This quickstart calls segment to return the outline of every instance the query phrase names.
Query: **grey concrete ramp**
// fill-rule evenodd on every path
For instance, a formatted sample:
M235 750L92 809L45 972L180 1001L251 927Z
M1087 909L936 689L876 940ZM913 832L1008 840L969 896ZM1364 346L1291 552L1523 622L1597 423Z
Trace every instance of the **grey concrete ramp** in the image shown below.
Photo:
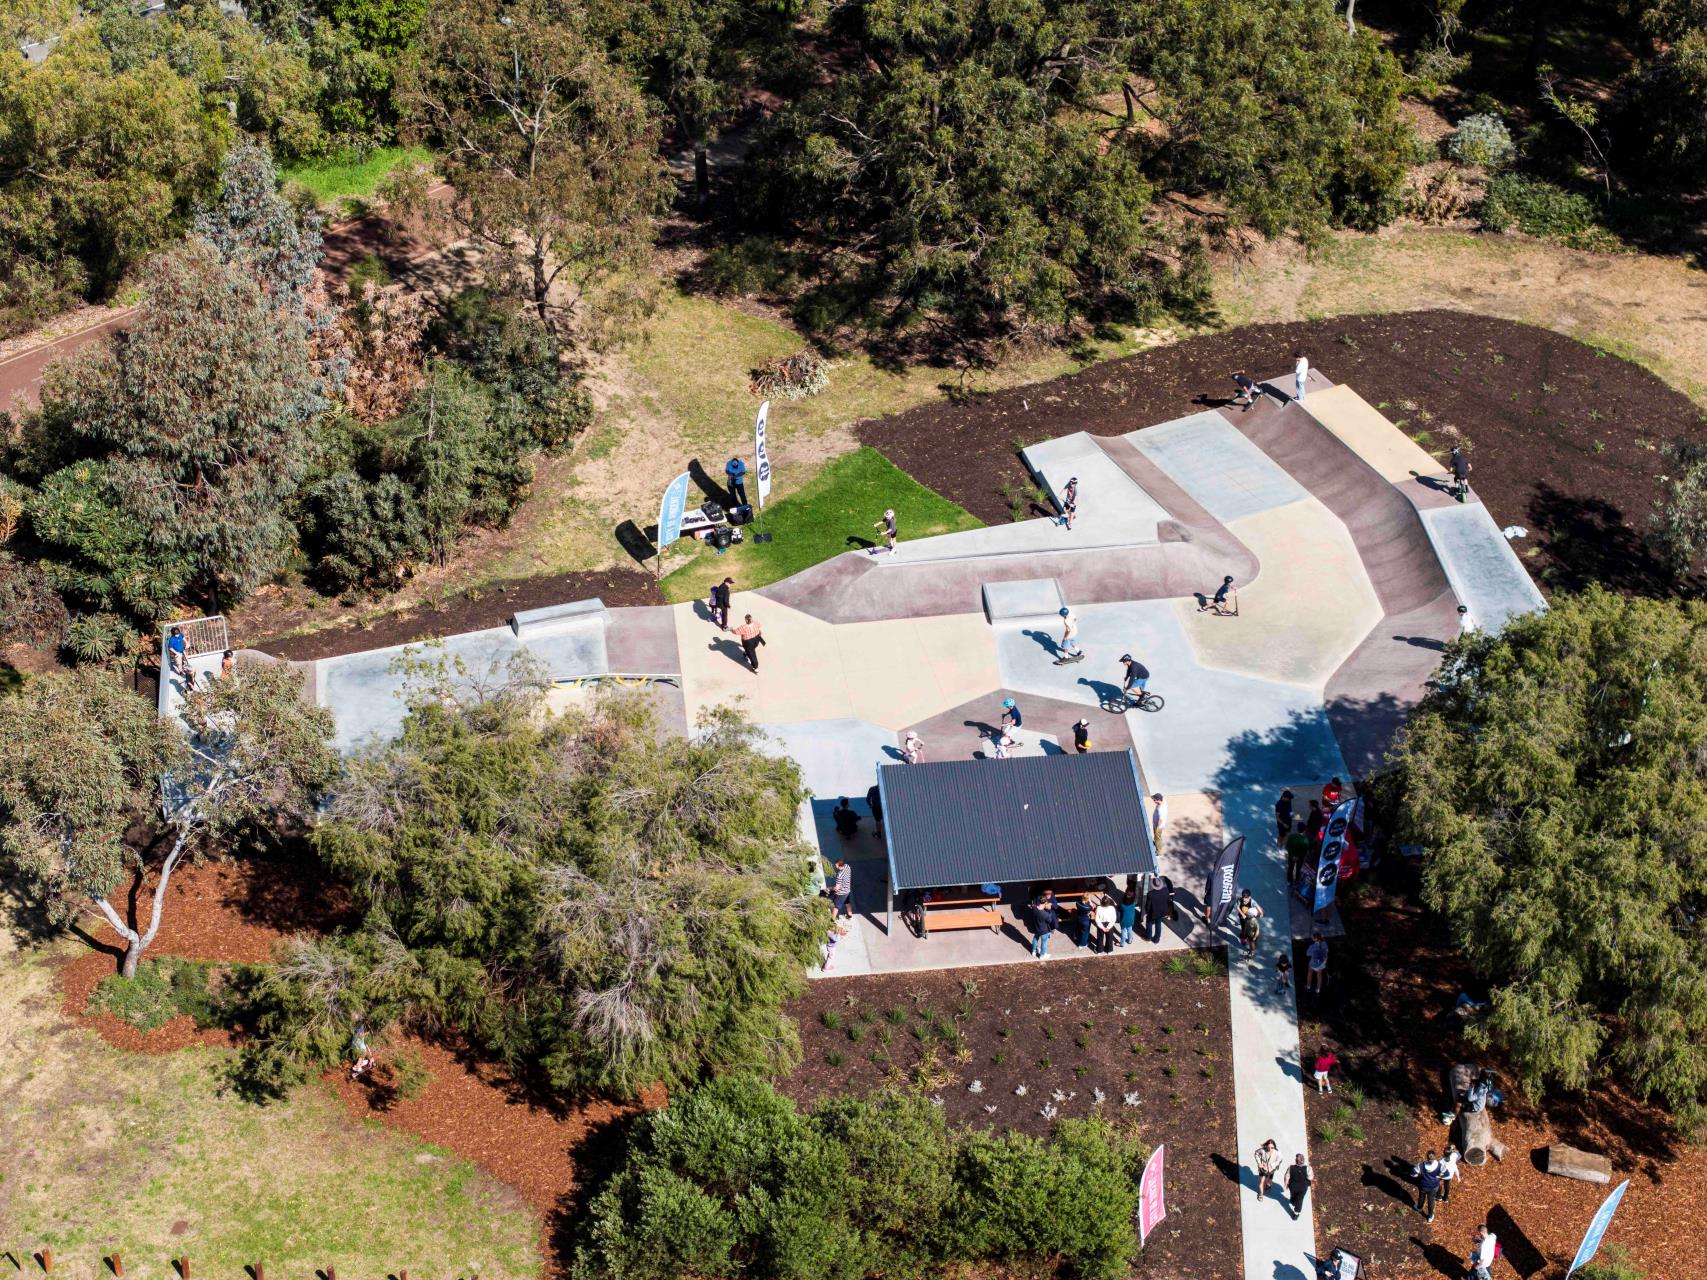
M1227 522L1296 502L1306 496L1306 490L1292 477L1217 412L1207 411L1127 434L1124 438L1172 478L1218 521Z
M1455 597L1448 590L1414 611L1385 615L1328 681L1324 694L1327 715L1348 766L1355 775L1367 776L1381 768L1399 730L1425 693L1448 641L1460 629Z
M1049 578L1018 580L985 584L983 588L984 613L992 624L1001 621L1055 619L1065 604L1058 579Z
M1468 607L1470 622L1484 630L1498 632L1510 618L1544 608L1546 603L1511 546L1483 504L1473 502L1423 511L1422 519L1457 596Z

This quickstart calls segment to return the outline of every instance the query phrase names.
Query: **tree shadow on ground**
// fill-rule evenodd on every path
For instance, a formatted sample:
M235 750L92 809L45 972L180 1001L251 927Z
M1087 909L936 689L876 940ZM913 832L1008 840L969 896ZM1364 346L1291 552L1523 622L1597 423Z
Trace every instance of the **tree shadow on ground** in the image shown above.
M642 564L654 558L659 554L651 535L632 520L624 520L613 529L613 535L619 546L638 564Z
M1531 528L1542 533L1547 585L1550 589L1578 591L1597 581L1624 591L1663 597L1675 594L1681 584L1665 562L1657 556L1641 532L1627 525L1624 511L1600 498L1565 493L1544 482L1537 484L1525 514Z

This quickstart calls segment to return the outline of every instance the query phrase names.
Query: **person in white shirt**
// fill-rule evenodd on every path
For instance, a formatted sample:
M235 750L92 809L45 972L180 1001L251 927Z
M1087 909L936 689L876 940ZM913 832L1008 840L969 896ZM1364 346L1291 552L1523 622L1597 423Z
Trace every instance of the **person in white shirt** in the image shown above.
M1107 953L1112 952L1116 935L1117 911L1111 899L1105 894L1100 896L1092 921L1092 950Z
M1472 1248L1468 1261L1472 1280L1491 1280L1491 1268L1498 1255L1497 1236L1484 1226L1478 1226L1473 1237Z
M1443 1203L1449 1202L1451 1187L1460 1175L1458 1166L1462 1156L1455 1145L1449 1145L1441 1161L1440 1176L1441 1180L1439 1200Z
M1300 403L1304 402L1306 395L1307 383L1310 365L1306 356L1300 354L1296 359L1294 374L1295 378L1296 400Z
M1059 647L1061 654L1064 658L1079 658L1084 656L1077 639L1078 623L1076 616L1070 608L1064 606L1058 611L1062 621L1063 635Z
M1152 808L1150 819L1154 848L1159 858L1162 845L1164 829L1168 819L1168 808L1163 794L1158 792L1152 795Z

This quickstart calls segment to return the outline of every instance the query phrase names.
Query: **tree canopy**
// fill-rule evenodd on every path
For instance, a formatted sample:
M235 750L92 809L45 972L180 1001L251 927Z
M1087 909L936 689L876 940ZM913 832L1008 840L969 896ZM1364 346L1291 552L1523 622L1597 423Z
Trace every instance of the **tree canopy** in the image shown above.
M1707 1088L1707 680L1707 607L1617 596L1596 588L1581 597L1556 597L1549 611L1516 620L1500 635L1461 640L1397 748L1404 838L1425 846L1425 897L1448 921L1453 941L1491 983L1491 1007L1478 1030L1505 1047L1530 1084L1582 1088L1609 1070L1688 1121L1698 1120Z
M315 974L329 994L308 1000L286 974L268 1037L304 1051L336 1051L356 1015L377 1031L389 1014L423 1016L466 1035L544 1088L632 1093L658 1082L674 1087L712 1071L786 1068L797 1052L797 1037L780 1004L800 987L825 923L821 903L807 895L810 854L797 838L796 810L804 794L796 767L759 751L756 730L729 712L717 713L690 739L658 733L643 705L618 699L546 716L537 680L526 672L476 691L429 666L429 682L417 692L400 739L353 759L314 841L331 870L347 880L367 918L361 932L298 957L294 972Z

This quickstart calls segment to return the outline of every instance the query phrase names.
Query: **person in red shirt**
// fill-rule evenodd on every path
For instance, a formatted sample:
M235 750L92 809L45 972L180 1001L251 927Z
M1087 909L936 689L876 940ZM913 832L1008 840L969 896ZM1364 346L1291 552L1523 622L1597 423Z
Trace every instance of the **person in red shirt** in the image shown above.
M1323 809L1330 812L1341 802L1343 792L1343 782L1336 776L1331 779L1329 783L1324 785L1322 792Z
M1314 1061L1314 1080L1319 1093L1333 1093L1329 1072L1340 1062L1330 1049L1323 1048Z

